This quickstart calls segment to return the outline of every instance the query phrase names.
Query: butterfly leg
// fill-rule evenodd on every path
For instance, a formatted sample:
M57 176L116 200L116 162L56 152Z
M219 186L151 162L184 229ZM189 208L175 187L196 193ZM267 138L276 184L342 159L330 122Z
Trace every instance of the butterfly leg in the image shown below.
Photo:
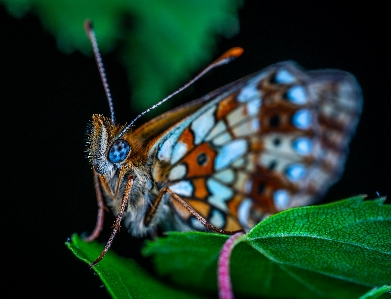
M189 211L192 215L196 217L198 221L199 221L207 228L222 234L232 235L239 232L247 232L243 229L235 231L227 231L216 227L210 223L203 217L192 207L185 201L171 190L165 187L166 191L172 196L170 197L174 199Z
M169 189L170 188L164 187L160 192L154 204L151 208L151 209L146 218L146 224L148 224L151 220L153 215L156 211L160 203L162 198L165 193L169 193L170 194L170 198L175 200L190 212L199 221L207 228L220 233L230 235L234 234L238 232L247 232L243 229L235 231L227 231L216 227L210 223L185 201L175 193Z
M99 235L101 231L103 226L104 216L104 211L106 208L104 204L99 182L99 177L98 173L94 170L94 186L95 188L98 207L97 221L95 227L93 231L90 235L83 238L84 241L89 242L90 242L96 239Z
M149 211L144 220L144 223L147 228L150 224L153 217L153 216L157 210L162 200L163 196L166 192L165 189L167 188L164 188L164 189L160 191L155 201L151 207Z
M125 191L123 196L122 201L119 212L116 218L112 228L112 231L109 238L104 248L98 258L90 264L90 268L94 267L99 261L101 261L108 251L112 244L113 240L120 228L121 221L124 213L127 206L131 189L131 188L133 184L133 178L134 177L130 176L127 182L125 187Z

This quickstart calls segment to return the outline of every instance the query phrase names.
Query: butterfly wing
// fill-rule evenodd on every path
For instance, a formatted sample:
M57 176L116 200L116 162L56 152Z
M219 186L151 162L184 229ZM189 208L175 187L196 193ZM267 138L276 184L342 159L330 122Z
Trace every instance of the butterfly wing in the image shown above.
M168 120L169 129L155 143L150 152L155 161L153 173L154 179L162 187L167 187L187 202L211 224L226 231L252 227L266 216L289 207L313 203L341 174L346 157L350 138L355 129L361 109L361 94L358 84L350 74L335 70L305 72L290 62L283 62L242 79L200 100L195 101L169 114L171 118L184 119L178 122ZM171 206L183 223L190 228L204 230L203 226L178 203L171 201ZM164 123L164 117L160 117L157 124Z

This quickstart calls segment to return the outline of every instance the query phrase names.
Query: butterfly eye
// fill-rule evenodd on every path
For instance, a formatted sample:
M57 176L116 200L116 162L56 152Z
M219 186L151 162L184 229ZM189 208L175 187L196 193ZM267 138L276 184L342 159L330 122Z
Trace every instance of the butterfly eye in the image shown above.
M109 161L113 163L117 163L121 162L126 158L130 151L130 146L128 142L122 139L119 139L113 143L108 153L108 157Z

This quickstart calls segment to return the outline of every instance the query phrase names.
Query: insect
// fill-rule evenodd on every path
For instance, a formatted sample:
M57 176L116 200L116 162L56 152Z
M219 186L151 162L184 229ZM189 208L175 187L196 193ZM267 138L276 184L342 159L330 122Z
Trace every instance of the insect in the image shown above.
M92 265L96 264L106 253L122 221L132 235L141 236L160 228L164 230L176 230L180 231L209 229L228 234L250 228L269 215L288 208L313 203L336 181L342 172L348 149L348 144L356 127L361 109L361 94L359 86L353 76L345 72L336 70L304 71L293 62L281 62L232 83L213 92L206 96L165 113L134 130L133 124L121 125L115 123L113 112L111 119L101 115L93 115L88 137L87 152L93 168L100 212L103 213L102 190L107 204L117 217L111 236L102 254ZM100 223L90 238L95 238L100 228ZM86 31L91 35L94 31L89 27ZM100 56L97 56L98 64L101 70ZM106 86L104 72L100 71Z

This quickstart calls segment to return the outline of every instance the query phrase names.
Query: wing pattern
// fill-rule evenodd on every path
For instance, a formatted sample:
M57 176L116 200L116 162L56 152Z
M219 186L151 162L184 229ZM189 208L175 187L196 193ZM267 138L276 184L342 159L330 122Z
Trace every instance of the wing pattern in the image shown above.
M359 87L351 74L335 70L304 72L292 62L282 62L238 81L223 92L205 101L203 106L173 127L159 140L155 157L164 173L156 178L162 186L166 186L187 202L210 223L219 228L226 230L237 230L241 228L250 228L268 215L290 207L314 203L341 174L348 149L348 144L356 126L361 109L361 95ZM204 230L203 225L182 206L172 200L171 205L179 217L192 229Z

